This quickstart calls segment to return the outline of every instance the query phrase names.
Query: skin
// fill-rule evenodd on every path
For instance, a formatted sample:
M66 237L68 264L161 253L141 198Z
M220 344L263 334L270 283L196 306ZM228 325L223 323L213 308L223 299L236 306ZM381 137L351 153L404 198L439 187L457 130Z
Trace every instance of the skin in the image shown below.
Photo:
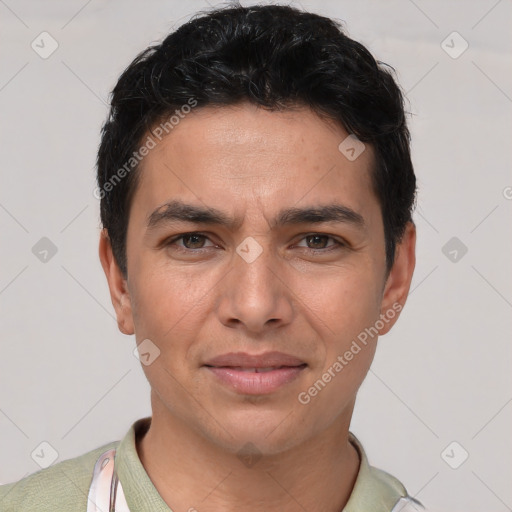
M409 223L389 274L386 270L384 232L380 207L370 182L374 151L369 145L355 161L349 161L337 148L349 134L338 125L323 119L307 108L272 113L247 103L231 107L207 107L191 112L143 159L140 182L132 201L127 234L127 280L123 277L116 262L105 229L100 238L99 254L108 282L120 330L128 336L135 333L137 344L148 338L160 349L160 356L143 369L151 386L152 422L148 433L136 444L141 461L160 495L173 510L226 511L340 511L348 500L358 473L359 457L347 437L357 391L373 360L377 339L376 335L306 406L298 401L299 393L308 390L366 328L373 326L383 313L405 303L415 263L415 228ZM230 351L257 354L273 350L293 355L308 364L297 379L267 395L242 395L222 383L202 365L210 358ZM215 208L240 221L237 226L228 227L184 222L163 224L148 231L147 219L154 210L174 198L198 206ZM276 226L272 222L282 208L318 207L336 202L355 211L364 218L364 227L345 221ZM264 252L249 264L235 250L248 237L254 237ZM252 467L245 466L238 455L251 442L261 457ZM200 232L206 238L172 240L189 232ZM397 313L378 333L385 334L399 317Z

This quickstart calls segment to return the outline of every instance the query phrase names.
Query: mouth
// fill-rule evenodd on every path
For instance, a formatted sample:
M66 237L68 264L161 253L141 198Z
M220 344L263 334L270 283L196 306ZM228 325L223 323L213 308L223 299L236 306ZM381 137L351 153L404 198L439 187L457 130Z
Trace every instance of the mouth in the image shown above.
M238 393L252 395L260 395L269 394L274 392L298 378L303 371L308 365L303 361L291 355L275 352L269 352L259 355L252 355L245 353L231 353L222 355L208 361L204 366L213 377L219 382Z
M206 365L207 367L214 368L229 368L235 371L254 373L265 373L273 371L278 370L289 368L297 368L294 366L278 366L261 368L259 367L248 368L246 367L230 367L232 366L218 367L210 366ZM297 366L297 367L306 366L305 364Z

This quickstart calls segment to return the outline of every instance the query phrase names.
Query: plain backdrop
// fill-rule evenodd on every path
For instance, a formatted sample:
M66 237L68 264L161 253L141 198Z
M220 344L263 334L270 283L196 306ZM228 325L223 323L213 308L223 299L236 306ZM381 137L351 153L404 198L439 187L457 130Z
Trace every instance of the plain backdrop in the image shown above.
M365 44L378 59L394 66L409 101L413 159L420 186L415 220L418 228L417 265L410 298L394 331L380 339L374 364L360 391L351 429L364 445L371 463L390 472L405 484L410 493L435 510L500 512L512 509L511 467L512 459L511 311L512 307L511 168L512 101L512 5L509 0L453 1L402 0L382 1L303 1L292 4L345 22L349 35ZM99 203L93 194L99 130L107 114L108 95L121 72L141 49L160 40L199 10L211 8L206 1L53 1L1 0L0 5L0 106L1 110L0 217L0 483L17 480L39 469L31 454L47 441L62 461L122 437L135 419L150 415L149 387L134 352L135 340L118 332L106 282L98 259ZM44 59L31 46L44 36L48 52L52 41L41 32L47 32L59 47ZM41 261L37 243L51 247L46 261Z

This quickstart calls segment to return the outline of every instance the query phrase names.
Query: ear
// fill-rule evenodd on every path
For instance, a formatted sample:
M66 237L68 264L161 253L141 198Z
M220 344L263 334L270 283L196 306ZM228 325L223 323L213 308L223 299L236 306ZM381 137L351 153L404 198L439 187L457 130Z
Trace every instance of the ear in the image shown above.
M118 327L121 332L128 335L134 334L134 326L130 296L127 287L127 282L122 273L116 261L113 252L108 232L105 228L101 230L99 245L99 257L108 282L111 298L116 314Z
M379 335L387 334L398 318L405 304L409 291L415 264L416 227L412 222L408 222L403 236L395 251L395 259L385 284L381 304L381 318L385 327L379 330Z

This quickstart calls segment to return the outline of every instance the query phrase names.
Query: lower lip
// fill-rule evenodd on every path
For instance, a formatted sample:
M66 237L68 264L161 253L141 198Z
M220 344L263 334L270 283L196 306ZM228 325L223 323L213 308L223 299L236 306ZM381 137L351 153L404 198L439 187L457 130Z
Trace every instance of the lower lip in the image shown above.
M206 368L219 378L223 382L233 388L238 392L243 394L256 395L268 394L274 392L282 386L295 380L305 368L307 366L291 367L285 367L261 373L242 371L227 367L207 367Z

